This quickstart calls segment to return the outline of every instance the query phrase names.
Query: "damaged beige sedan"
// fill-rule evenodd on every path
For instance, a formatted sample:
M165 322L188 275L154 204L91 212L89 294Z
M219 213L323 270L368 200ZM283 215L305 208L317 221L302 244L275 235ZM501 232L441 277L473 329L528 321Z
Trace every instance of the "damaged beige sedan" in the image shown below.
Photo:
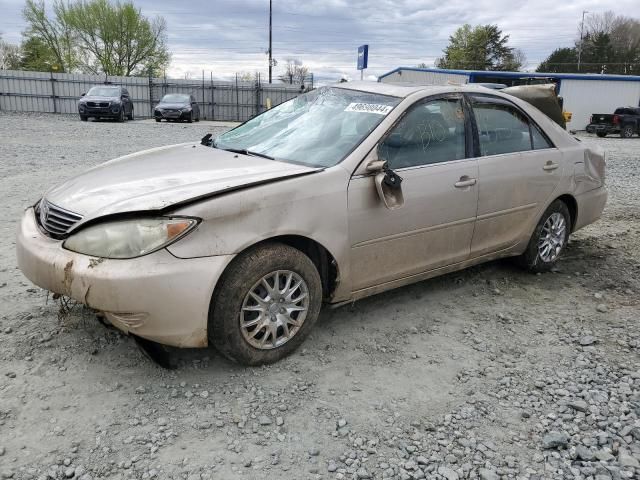
M604 154L582 144L529 104L498 92L473 86L417 87L364 82L317 89L274 108L216 138L144 151L107 162L49 190L36 204L26 210L19 227L17 253L20 268L33 283L99 310L112 325L139 338L180 347L204 347L211 344L228 357L249 366L277 361L298 347L314 326L323 303L337 305L493 259L513 256L534 273L551 269L572 232L600 218L606 201Z

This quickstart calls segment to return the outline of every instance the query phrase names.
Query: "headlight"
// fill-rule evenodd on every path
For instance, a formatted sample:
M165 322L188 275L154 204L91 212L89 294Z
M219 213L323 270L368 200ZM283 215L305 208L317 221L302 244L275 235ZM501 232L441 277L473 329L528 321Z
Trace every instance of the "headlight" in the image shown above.
M190 112L191 110L191 108L190 107L186 107L181 109L181 112L186 113Z
M198 221L190 218L175 218L152 218L116 221L99 224L85 228L72 235L64 242L63 247L74 252L99 257L117 259L124 259L138 257L155 251L183 237L197 225Z

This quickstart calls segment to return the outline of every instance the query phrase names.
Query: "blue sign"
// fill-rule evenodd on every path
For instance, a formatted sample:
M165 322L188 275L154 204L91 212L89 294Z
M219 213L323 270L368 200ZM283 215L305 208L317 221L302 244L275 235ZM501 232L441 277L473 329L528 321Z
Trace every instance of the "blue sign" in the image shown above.
M363 45L359 47L358 48L357 70L361 70L366 69L368 65L368 45Z

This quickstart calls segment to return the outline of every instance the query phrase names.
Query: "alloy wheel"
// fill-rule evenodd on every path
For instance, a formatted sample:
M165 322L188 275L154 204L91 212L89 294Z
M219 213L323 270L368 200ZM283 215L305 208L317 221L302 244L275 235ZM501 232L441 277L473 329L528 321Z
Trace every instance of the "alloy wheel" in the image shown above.
M541 231L538 244L538 252L541 259L545 262L549 263L555 261L559 255L565 243L566 231L567 224L564 216L560 213L554 211L545 222Z
M277 270L266 275L253 285L243 300L240 315L240 329L245 340L255 348L263 350L276 348L291 340L301 328L306 318L309 307L309 289L303 278L297 273L287 270Z

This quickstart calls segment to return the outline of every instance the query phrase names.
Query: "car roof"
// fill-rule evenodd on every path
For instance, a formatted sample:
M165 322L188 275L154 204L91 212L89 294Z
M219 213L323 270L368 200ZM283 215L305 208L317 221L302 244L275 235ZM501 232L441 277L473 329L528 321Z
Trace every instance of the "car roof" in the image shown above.
M385 83L369 81L356 81L354 82L346 82L333 85L333 87L367 92L404 98L419 92L423 92L429 94L437 94L451 92L477 92L488 93L507 98L504 94L500 94L494 89L490 89L483 86L476 86L472 84L450 85L422 85L405 82L399 83Z

